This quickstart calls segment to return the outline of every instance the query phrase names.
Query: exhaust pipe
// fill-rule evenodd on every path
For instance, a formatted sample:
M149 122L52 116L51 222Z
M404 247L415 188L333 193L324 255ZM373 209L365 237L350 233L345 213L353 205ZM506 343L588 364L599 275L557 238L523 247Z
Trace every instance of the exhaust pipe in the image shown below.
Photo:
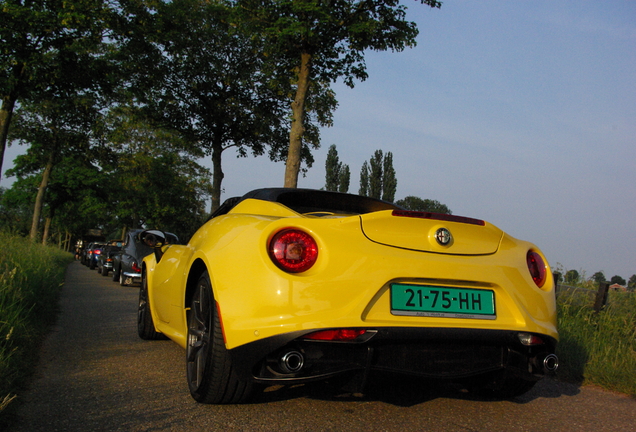
M304 356L299 351L293 350L285 353L281 356L278 363L283 373L294 373L298 372L303 368L304 364Z
M554 354L548 354L543 360L543 368L545 372L549 372L549 373L553 372L557 370L559 365L558 357Z

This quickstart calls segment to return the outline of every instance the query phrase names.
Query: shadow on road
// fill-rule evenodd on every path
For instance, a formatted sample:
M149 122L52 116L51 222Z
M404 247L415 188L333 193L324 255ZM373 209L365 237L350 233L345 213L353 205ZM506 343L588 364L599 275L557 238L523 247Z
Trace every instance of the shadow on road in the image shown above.
M359 393L347 389L342 381L330 381L284 386L270 386L260 392L256 391L252 403L257 404L304 398L331 401L367 401L382 402L401 407L410 407L440 398L479 401L501 401L496 399L470 392L460 384L443 381L431 381L417 378L378 373L373 375L366 386L364 393ZM558 398L562 396L575 396L581 392L577 385L561 382L551 378L544 378L527 393L509 400L514 403L521 404L528 403L540 398Z

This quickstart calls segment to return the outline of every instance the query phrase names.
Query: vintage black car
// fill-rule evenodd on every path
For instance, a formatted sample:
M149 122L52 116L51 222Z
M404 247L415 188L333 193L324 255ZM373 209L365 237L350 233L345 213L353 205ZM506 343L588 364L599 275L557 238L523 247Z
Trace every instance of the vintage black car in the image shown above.
M123 240L110 240L103 248L102 246L101 252L97 258L97 272L104 276L108 276L109 272L113 270L113 261L115 256L121 251L123 244Z

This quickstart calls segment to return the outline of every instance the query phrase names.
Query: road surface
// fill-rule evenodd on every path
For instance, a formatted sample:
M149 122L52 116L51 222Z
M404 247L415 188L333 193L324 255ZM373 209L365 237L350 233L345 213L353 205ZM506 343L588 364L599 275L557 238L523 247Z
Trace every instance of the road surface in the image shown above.
M244 405L216 406L198 404L190 396L185 380L184 351L171 341L143 341L136 336L137 287L123 287L74 261L68 268L61 300L61 312L57 324L43 345L41 361L30 390L23 395L17 425L12 429L18 432L95 431L369 431L636 431L636 399L590 387L580 387L548 379L543 380L530 392L512 401L479 400L451 387L433 387L425 383L386 377L374 384L363 397L337 393L331 388L318 384L290 387L272 387L258 393L252 402Z

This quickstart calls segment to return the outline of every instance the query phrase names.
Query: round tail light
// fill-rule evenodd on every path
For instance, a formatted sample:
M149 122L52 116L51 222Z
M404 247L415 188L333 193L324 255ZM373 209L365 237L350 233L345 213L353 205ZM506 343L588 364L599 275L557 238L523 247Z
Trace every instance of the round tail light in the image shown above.
M532 250L527 252L527 263L530 274L533 280L540 289L544 284L546 280L547 274L546 266L544 261L540 254Z
M303 231L295 229L286 229L279 232L270 240L269 247L269 255L273 262L281 269L290 273L298 273L306 271L312 267L317 260L318 252L318 247L316 241L308 234Z

